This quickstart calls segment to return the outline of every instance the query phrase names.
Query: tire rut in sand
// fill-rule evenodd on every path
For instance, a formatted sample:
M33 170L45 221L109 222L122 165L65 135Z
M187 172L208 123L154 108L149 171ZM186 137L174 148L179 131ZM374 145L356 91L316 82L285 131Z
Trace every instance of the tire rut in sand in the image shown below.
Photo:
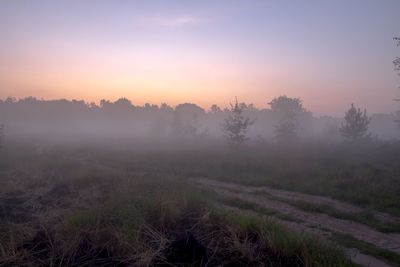
M337 232L350 235L359 240L370 243L393 252L400 254L400 234L390 233L383 233L363 224L357 222L335 218L323 213L314 213L301 210L289 204L277 200L273 200L263 196L251 194L254 189L255 188L202 178L194 178L191 180L214 189L217 193L228 196L235 197L248 201L253 202L263 207L267 208L274 209L284 214L288 214L301 220L308 224L319 226L333 232ZM227 188L235 189L235 191L228 190Z
M391 265L382 260L370 255L362 253L358 249L352 248L344 248L348 255L354 263L364 266L372 267L390 267ZM286 226L294 230L299 232L303 232L315 235L322 236L322 238L326 238L329 233L319 228L312 227L303 223L300 224L275 218L274 218L277 222ZM253 211L245 210L238 208L219 203L216 204L224 209L231 210L237 212L243 212L259 216L266 218L270 216L268 216L259 214Z

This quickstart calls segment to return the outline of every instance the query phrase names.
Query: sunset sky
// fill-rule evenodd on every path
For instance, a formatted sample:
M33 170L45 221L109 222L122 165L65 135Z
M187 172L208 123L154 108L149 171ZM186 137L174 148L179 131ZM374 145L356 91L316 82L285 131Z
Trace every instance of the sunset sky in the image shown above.
M86 1L34 1L0 0L0 99L12 96L18 98L30 96L46 99L83 99L89 102L104 99L116 100L121 97L129 98L135 105L142 105L147 102L158 104L165 102L171 105L187 102L195 103L207 109L212 103L224 107L238 95L239 100L251 103L260 108L268 107L267 103L274 97L284 94L302 99L305 106L317 115L342 115L352 102L361 107L366 107L370 113L389 112L399 109L400 105L391 99L400 97L400 78L393 70L392 60L400 54L400 47L396 47L393 37L400 36L400 0L285 1L165 1Z

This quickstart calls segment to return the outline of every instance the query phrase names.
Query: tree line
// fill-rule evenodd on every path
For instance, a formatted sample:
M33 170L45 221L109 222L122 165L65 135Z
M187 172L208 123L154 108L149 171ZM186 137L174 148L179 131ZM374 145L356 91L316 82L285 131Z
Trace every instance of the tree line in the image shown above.
M337 140L341 138L351 142L362 142L370 140L373 136L369 130L371 122L374 130L382 131L396 122L394 115L382 115L369 117L366 110L361 110L352 104L343 118L323 117L314 117L312 113L304 108L300 98L291 98L284 95L275 98L267 103L270 108L258 109L253 105L239 102L237 98L229 108L222 109L216 105L212 105L208 111L194 104L189 103L179 104L174 108L164 103L160 105L146 104L142 106L135 106L127 98L121 98L114 102L102 100L99 105L82 101L54 100L49 101L36 99L32 97L18 100L11 98L0 100L0 120L7 128L0 127L0 140L5 130L12 135L25 134L41 134L66 135L76 133L91 135L100 134L107 136L124 136L157 138L169 136L182 140L193 138L219 138L224 137L233 148L238 148L249 139L258 140L274 140L278 142L291 142L305 138L316 138Z

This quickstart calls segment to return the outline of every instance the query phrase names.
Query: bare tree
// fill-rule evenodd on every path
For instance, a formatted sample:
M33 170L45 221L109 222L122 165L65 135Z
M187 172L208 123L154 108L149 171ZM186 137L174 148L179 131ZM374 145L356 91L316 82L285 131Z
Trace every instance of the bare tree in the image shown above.
M236 97L236 101L234 105L230 104L231 107L229 111L230 112L229 116L225 120L222 126L226 137L231 146L236 149L244 142L249 139L246 136L247 131L249 126L255 123L247 117L243 116L243 112L244 106L239 104Z
M350 108L345 114L345 122L341 124L340 133L347 139L353 141L365 139L369 138L372 135L368 131L368 126L371 120L367 115L365 108L362 112L359 107L357 110L352 103Z

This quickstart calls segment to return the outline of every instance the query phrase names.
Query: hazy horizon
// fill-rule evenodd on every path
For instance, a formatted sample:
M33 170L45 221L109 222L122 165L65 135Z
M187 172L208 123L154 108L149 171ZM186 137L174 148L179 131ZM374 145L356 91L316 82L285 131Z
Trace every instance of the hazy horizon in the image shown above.
M103 98L98 101L89 101L85 99L73 98L49 98L49 99L30 96L17 98L12 96L9 96L5 98L0 97L0 101L4 102L9 98L16 102L27 99L32 98L38 101L43 101L48 102L65 100L70 102L75 101L83 101L86 105L91 106L89 105L94 104L99 107L101 106L101 101L108 101L111 103L117 103L118 100L125 99L131 102L132 106L137 107L144 107L147 105L154 105L160 108L164 104L168 105L174 109L178 106L184 104L193 104L202 108L206 112L210 112L212 105L217 105L222 111L231 109L231 104L235 104L235 96L231 99L227 100L227 102L221 105L215 103L207 106L192 102L180 102L173 104L163 101L158 103L146 102L138 102L133 99L126 97L118 97L111 99L107 99ZM386 112L372 112L366 107L358 105L357 103L351 103L340 113L331 114L317 113L307 107L307 105L300 96L298 97L301 101L305 109L313 114L315 118L322 117L343 118L345 114L348 110L352 104L353 104L358 108L362 110L366 109L368 116L382 114L389 115L394 113L392 111ZM243 103L247 105L252 105L255 109L260 110L269 110L270 108L269 102L276 98L280 96L285 96L292 97L285 94L279 95L267 99L263 105L259 106L251 102L244 102L241 98L237 98L239 103Z

